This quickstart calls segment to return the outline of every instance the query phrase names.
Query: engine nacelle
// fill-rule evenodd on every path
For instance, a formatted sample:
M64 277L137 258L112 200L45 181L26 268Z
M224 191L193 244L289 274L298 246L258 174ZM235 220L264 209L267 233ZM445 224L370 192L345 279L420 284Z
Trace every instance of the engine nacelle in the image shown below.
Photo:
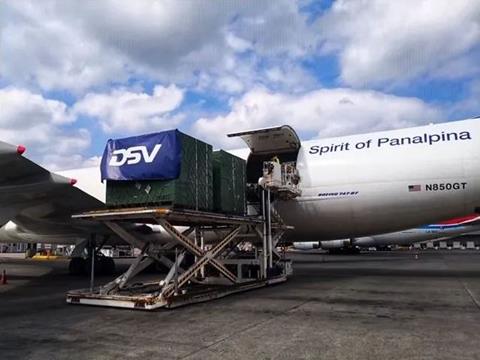
M307 250L318 249L320 246L319 242L293 242L293 247L298 250Z
M352 246L351 241L348 239L342 239L338 240L320 241L320 246L321 248L326 250L335 249L347 248Z

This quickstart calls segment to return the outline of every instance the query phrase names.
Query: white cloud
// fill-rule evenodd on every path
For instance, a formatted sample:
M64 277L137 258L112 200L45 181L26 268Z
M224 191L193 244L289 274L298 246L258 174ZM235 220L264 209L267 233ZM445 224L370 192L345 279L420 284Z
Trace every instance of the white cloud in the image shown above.
M174 128L183 120L182 116L173 116L168 113L179 107L183 100L183 91L174 85L166 87L160 86L155 86L152 95L142 92L134 92L124 89L117 89L112 91L108 94L96 93L89 93L74 106L74 113L78 115L81 114L91 117L97 118L101 125L103 130L108 133L134 133L142 131L152 131L169 128Z
M234 22L230 24L229 28L237 34L240 38L245 39L254 45L255 51L261 55L281 55L288 58L296 58L301 57L315 49L317 37L310 27L307 20L308 15L299 11L299 6L298 1L282 0L273 1L267 0L262 1L249 1L237 2L243 4L243 10Z
M71 0L55 1L17 0L9 2L2 2L0 14L0 76L9 81L30 86L34 85L46 90L65 89L79 93L92 88L99 88L112 82L123 84L130 78L148 77L162 83L195 84L199 73L205 72L242 81L243 77L229 67L231 57L241 59L247 50L262 57L280 54L286 59L302 56L313 47L314 38L306 23L306 18L299 10L296 3L289 0L263 1L237 1L231 2L215 1L139 0L135 1L105 0L92 2ZM230 80L228 85L220 83L220 90L231 90L236 93L240 87ZM255 72L260 59L252 55L254 61L249 63L251 72ZM218 82L210 82L214 87Z
M230 32L227 32L226 37L225 37L227 45L231 48L236 52L245 52L245 51L253 49L253 47L252 43L246 40L241 38Z
M96 167L100 167L101 157L99 156L95 156L86 158L82 155L78 154L73 154L67 157L62 155L58 153L52 153L47 155L43 159L43 164L48 170L53 171L65 170L85 168Z
M93 85L100 85L111 79L118 81L125 80L128 70L120 54L104 47L94 39L89 38L81 28L78 20L65 18L57 11L55 2L47 1L41 3L25 1L3 2L0 6L0 65L0 76L13 83L31 87L39 87L46 90L63 89L78 92Z
M480 2L476 0L415 0L395 1L373 0L340 0L335 2L330 10L319 21L319 32L324 41L323 52L338 52L340 57L341 78L345 83L355 86L398 84L406 83L410 80L421 77L457 78L466 76L479 71L480 23Z
M225 58L224 70L218 71L203 72L198 75L198 82L196 88L199 91L209 92L213 89L217 92L217 96L227 98L231 96L237 96L253 88L261 86L269 89L273 91L281 91L293 93L300 93L320 87L318 81L313 77L300 65L294 61L286 60L271 59L271 61L265 62L260 66L257 64L255 59L245 59L239 60L234 57Z
M264 127L287 124L292 126L302 134L312 134L323 138L333 136L412 126L429 123L440 119L440 111L415 98L405 98L389 95L374 91L360 91L349 89L324 89L297 95L281 93L273 93L261 88L257 88L247 93L239 100L233 103L231 111L227 115L210 118L202 118L197 121L193 129L197 136L211 142L217 146L232 147L241 145L241 143L227 139L225 135L232 132Z
M0 123L3 128L9 126L14 127L18 130L24 130L30 128L32 123L45 124L43 123L61 124L65 124L73 121L73 117L68 114L67 107L63 102L45 99L43 96L24 90L11 87L9 88L0 89Z
M61 163L74 167L82 163L84 159L80 154L90 146L90 132L85 129L76 129L72 131L65 130L63 126L69 124L74 121L74 117L69 113L67 105L60 101L47 99L40 95L32 93L26 90L10 87L0 89L0 140L15 145L21 144L27 146L27 157L44 164L48 162L54 169ZM57 161L52 163L49 159L55 154Z
M266 68L263 73L262 71L260 83L268 87L269 89L277 91L284 91L292 93L299 93L314 89L319 87L318 82L306 71L298 64L294 62L284 62L280 64L275 64L270 67ZM252 87L256 84L251 82Z
M238 77L226 75L227 76L222 76L216 79L216 87L221 91L223 91L230 94L239 93L244 91L244 84Z
M100 91L113 82L117 85L128 84L128 80L145 78L162 84L175 83L183 87L194 87L235 95L260 84L276 91L304 91L312 88L307 74L298 60L317 55L320 41L323 53L338 53L342 82L352 86L387 86L406 83L417 78L437 78L458 79L480 73L480 2L475 0L415 0L395 1L373 0L338 0L312 25L308 18L311 14L301 12L302 1L279 0L235 1L231 2L215 1L140 0L127 2L119 0L87 1L65 0L18 0L0 2L0 77L7 82L50 90L66 89L80 95L86 91Z

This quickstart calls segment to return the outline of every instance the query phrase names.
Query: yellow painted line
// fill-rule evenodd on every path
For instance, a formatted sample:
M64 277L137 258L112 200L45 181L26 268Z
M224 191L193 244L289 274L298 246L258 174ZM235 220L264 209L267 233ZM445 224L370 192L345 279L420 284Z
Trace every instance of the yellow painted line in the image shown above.
M34 255L32 258L32 259L37 260L52 260L63 259L67 259L67 257L66 256L50 255Z

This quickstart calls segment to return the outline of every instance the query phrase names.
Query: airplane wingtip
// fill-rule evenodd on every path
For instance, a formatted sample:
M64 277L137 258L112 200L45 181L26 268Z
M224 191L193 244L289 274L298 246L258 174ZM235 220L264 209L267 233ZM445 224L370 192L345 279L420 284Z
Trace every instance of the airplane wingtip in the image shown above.
M72 179L69 180L69 184L73 186L74 185L77 183L77 179L70 178Z
M22 154L26 151L26 147L22 145L18 145L17 148L17 153L20 155L24 155Z

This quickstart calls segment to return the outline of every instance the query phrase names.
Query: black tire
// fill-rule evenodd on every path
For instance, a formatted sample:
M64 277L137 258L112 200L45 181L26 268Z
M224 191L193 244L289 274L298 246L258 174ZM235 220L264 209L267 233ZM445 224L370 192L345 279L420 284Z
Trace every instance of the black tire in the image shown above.
M84 275L85 273L85 259L79 257L75 257L70 260L69 267L69 271L70 275L78 276L80 275Z
M162 264L155 261L144 269L143 272L151 274L155 274L159 273L164 274L168 273L169 269L170 268L168 268Z
M101 257L100 260L102 272L102 275L113 275L115 272L115 263L112 257Z
M98 276L103 274L103 261L98 257L96 257L95 260L94 268L94 272L95 276ZM84 270L84 274L88 275L89 277L91 274L91 258L87 258L86 260L85 258Z

